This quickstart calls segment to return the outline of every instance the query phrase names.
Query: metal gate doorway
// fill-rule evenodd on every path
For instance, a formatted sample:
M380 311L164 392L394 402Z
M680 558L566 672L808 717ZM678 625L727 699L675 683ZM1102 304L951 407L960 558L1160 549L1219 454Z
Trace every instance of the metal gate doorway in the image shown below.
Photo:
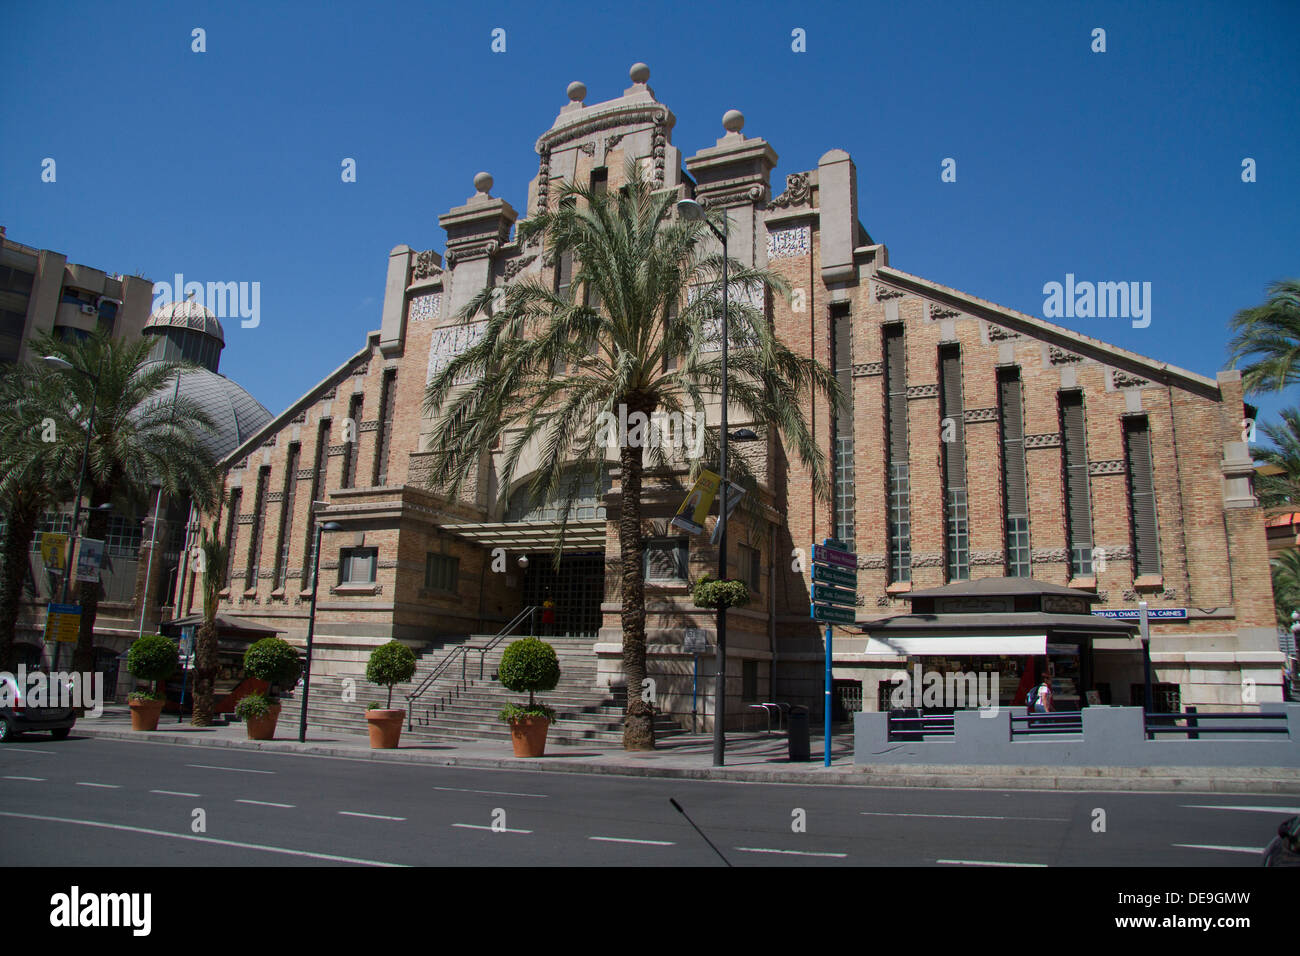
M605 582L605 558L603 552L563 553L558 569L554 566L551 552L529 554L529 564L524 573L524 604L543 608L537 619L538 636L560 636L595 637L601 625L601 604L604 598ZM553 602L552 614L546 614L546 602Z

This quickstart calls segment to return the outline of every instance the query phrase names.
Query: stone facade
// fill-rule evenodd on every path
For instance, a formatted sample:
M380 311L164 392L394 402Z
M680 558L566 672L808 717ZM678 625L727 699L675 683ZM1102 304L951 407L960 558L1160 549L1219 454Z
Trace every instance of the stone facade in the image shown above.
M622 184L626 160L637 160L662 188L728 213L731 256L782 274L794 292L765 303L777 333L800 353L832 364L831 311L851 322L851 391L859 619L907 610L899 594L947 581L939 374L940 345L960 348L971 577L1007 574L997 373L1018 368L1023 390L1026 477L1033 576L1052 583L1098 590L1102 607L1186 607L1187 619L1153 624L1152 656L1159 681L1180 684L1183 703L1233 708L1247 704L1252 681L1261 701L1275 699L1279 680L1264 529L1250 486L1250 458L1241 440L1242 392L1236 372L1212 381L890 267L887 248L873 241L858 219L858 173L848 153L832 148L813 169L787 175L785 189L774 197L770 179L778 154L763 140L743 135L743 116L728 114L725 136L685 160L670 141L675 116L655 99L643 67L620 99L589 106L574 97L536 144L539 172L527 188L526 214L554 206L560 180L587 182L601 169L611 191ZM241 515L250 514L261 468L273 492L257 525L240 524L223 611L283 629L292 640L305 636L312 488L317 487L317 517L343 526L323 536L314 675L357 675L370 648L394 637L422 650L465 634L493 633L526 603L519 554L547 561L546 550L511 544L499 563L484 524L505 535L510 491L495 484L501 456L491 456L453 502L426 490L422 470L432 420L421 405L429 375L475 338L474 327L457 324L456 313L486 285L503 286L523 275L551 278L557 265L544 249L515 240L516 209L491 195L492 177L478 174L474 195L439 219L447 235L444 255L399 245L390 254L381 325L359 351L231 456L224 508L239 488ZM747 573L751 547L760 556L754 601L729 615L728 723L736 726L752 702L781 699L821 708L822 636L810 620L806 564L811 543L833 535L835 515L829 502L813 496L810 475L761 425L759 442L736 447L763 477L760 508L729 528L732 575ZM883 328L898 325L904 335L911 491L911 580L890 578ZM692 608L686 581L647 584L649 653L660 708L677 715L690 713L692 658L681 650L685 627L714 632L714 614ZM1106 566L1087 577L1071 576L1058 394L1078 390L1084 397L1093 543L1107 550ZM610 492L597 496L605 526L589 522L583 551L604 549L607 581L592 644L601 686L621 681L617 469ZM1144 415L1150 428L1160 559L1159 575L1135 574L1124 420ZM864 659L865 636L855 628L836 630L835 677L861 683L865 699L897 661ZM645 533L663 536L683 493L673 482L646 482ZM296 443L299 463L284 587L276 587L286 463ZM342 583L341 551L376 548L374 582ZM1124 640L1107 679L1122 684L1142 672L1137 642ZM431 554L457 558L455 590L425 588ZM717 554L704 535L689 541L689 577L716 572ZM831 409L819 397L806 410L824 453L831 455ZM247 575L253 526L263 530L255 577ZM712 686L712 655L699 660L702 697ZM329 444L323 484L313 468L322 441ZM387 388L397 388L390 425L381 418ZM375 483L381 447L388 447L385 481ZM534 468L527 458L516 474L525 483ZM359 421L345 423L359 395Z

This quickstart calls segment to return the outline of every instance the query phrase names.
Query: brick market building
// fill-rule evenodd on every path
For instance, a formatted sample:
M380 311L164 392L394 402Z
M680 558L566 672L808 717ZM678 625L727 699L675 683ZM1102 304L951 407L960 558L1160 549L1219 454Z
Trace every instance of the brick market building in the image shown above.
M760 440L732 446L759 476L758 505L730 528L731 575L750 581L753 601L729 615L728 725L737 726L751 704L773 699L821 707L821 632L809 619L808 549L815 540L839 537L859 554L857 626L836 627L834 669L841 702L873 709L908 656L880 621L907 613L909 594L948 585L967 587L984 605L954 595L952 610L1017 611L1015 581L1089 595L1082 608L1130 614L1145 599L1154 613L1150 660L1164 699L1229 710L1279 697L1280 673L1263 522L1251 487L1252 461L1240 430L1245 411L1238 372L1207 379L895 268L858 219L858 177L851 156L836 148L774 190L775 150L731 111L718 141L686 158L671 141L675 117L648 86L649 69L638 64L623 96L588 106L581 83L535 146L540 166L527 188L524 215L551 207L564 180L617 190L632 159L660 188L729 214L732 257L782 274L794 293L759 300L785 342L833 368L852 401L838 411L812 400L806 412L836 475L833 502L813 497L809 474L754 422ZM554 502L532 502L523 488L536 466L523 462L514 489L497 486L501 452L493 453L456 501L434 494L423 479L433 418L421 408L429 376L474 341L482 326L455 319L475 292L530 277L564 286L573 266L513 236L520 214L481 173L467 202L441 215L445 252L399 245L390 252L380 325L302 397L231 453L222 510L212 517L233 553L221 614L280 630L295 643L305 638L315 519L343 526L323 536L312 684L361 675L369 649L394 637L433 657L474 635L494 634L523 608L554 600L557 632L580 638L598 691L619 685L621 674L617 525L619 498L616 456L605 481L588 489L571 520L559 571L549 564L559 514ZM681 646L687 627L714 634L714 614L691 606L689 582L718 566L707 536L682 536L668 525L683 495L679 483L647 481L645 500L649 666L664 712L690 713L692 658ZM1078 629L1071 653L1088 662L1086 690L1125 705L1142 681L1142 653L1131 627ZM189 574L176 613L198 610L198 595ZM710 696L712 655L700 659L700 688ZM1047 632L1035 636L1036 655L1049 653Z

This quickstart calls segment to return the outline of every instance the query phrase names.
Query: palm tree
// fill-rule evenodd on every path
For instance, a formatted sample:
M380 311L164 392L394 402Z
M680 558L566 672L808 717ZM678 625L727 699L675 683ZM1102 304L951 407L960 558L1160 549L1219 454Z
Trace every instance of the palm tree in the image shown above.
M196 726L209 726L212 722L213 692L217 666L218 637L215 619L221 592L225 585L229 548L220 541L215 522L211 534L203 528L200 546L202 568L203 623L198 630L195 651L195 694L192 724Z
M1292 622L1290 616L1293 611L1300 610L1300 550L1292 548L1281 552L1270 560L1270 564L1275 604L1275 613L1278 627L1289 628Z
M0 549L0 669L13 671L17 620L25 581L29 573L29 553L42 512L70 495L69 477L77 466L80 450L74 430L58 426L68 418L67 393L57 373L42 365L11 365L0 374L0 511L6 524Z
M189 366L183 363L150 360L153 344L147 340L129 341L98 333L82 341L66 341L49 336L40 337L32 346L38 354L58 356L73 366L62 377L75 411L65 425L85 442L88 409L95 408L85 480L90 506L85 537L104 540L109 522L108 510L95 510L106 503L120 513L130 514L145 506L152 481L157 482L171 499L190 497L201 510L213 507L218 497L216 464L202 437L214 427L211 418L197 402L166 387L173 377ZM82 612L78 642L73 658L73 670L86 673L94 667L93 635L100 588L81 586L78 591Z
M719 341L723 257L705 250L709 224L674 216L674 191L655 192L635 163L628 163L625 187L601 195L570 183L561 189L557 210L541 213L519 225L518 238L523 244L543 240L549 256L577 263L571 287L586 291L577 297L534 278L520 279L502 291L486 287L459 312L460 321L485 320L483 337L439 372L428 385L424 406L438 418L430 446L430 485L453 495L476 469L488 466L491 450L504 438L499 486L508 493L524 453L536 449L541 462L527 486L534 502L553 496L566 504L555 559L582 483L595 481L608 464L596 427L599 415L673 413L703 416L706 404L721 393L722 371ZM735 290L786 290L780 276L731 262L729 400L757 422L773 425L812 473L817 493L829 497L829 472L802 411L818 391L834 403L840 396L832 373L816 361L796 355L776 337L763 309L736 295ZM628 688L624 736L625 750L654 749L653 710L639 695L646 672L642 497L646 458L657 472L669 463L662 447L622 447L619 453L621 510L619 524L624 672Z
M1269 300L1261 305L1244 309L1236 313L1228 326L1234 333L1229 343L1231 368L1240 360L1255 357L1242 371L1243 388L1248 393L1270 390L1280 390L1300 378L1300 278L1276 281L1269 288Z
M1272 467L1262 470L1256 477L1255 490L1261 505L1268 507L1287 504L1300 505L1300 408L1285 408L1278 412L1281 422L1262 425L1260 429L1274 446L1255 446L1251 448L1253 459Z

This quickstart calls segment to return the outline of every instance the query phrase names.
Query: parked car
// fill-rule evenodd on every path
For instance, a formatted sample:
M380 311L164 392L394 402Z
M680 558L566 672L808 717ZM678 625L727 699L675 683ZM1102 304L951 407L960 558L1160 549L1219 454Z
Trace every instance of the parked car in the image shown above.
M1291 817L1279 824L1276 836L1265 849L1263 865L1267 867L1300 867L1300 815Z
M76 711L71 707L28 707L25 698L26 689L21 687L15 677L8 673L0 673L0 743L12 742L22 734L31 731L49 731L56 740L66 739L76 720Z

